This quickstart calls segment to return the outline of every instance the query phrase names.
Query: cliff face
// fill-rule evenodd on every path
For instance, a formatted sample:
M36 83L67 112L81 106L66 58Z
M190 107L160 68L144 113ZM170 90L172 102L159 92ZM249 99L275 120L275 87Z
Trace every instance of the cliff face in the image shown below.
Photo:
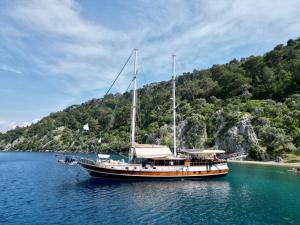
M265 117L260 117L258 118L248 113L240 112L235 112L237 117L235 122L227 118L223 110L219 110L210 115L214 122L212 135L207 133L207 125L205 121L201 120L202 116L194 115L192 119L180 121L177 127L177 144L179 149L188 149L192 148L201 149L209 148L222 149L229 153L236 153L248 156L251 151L256 151L257 157L264 160L272 158L272 152L267 152L267 146L263 143L266 141L275 148L284 149L289 152L297 151L297 147L293 144L289 135L286 135L284 129L273 128L269 119ZM152 134L148 136L147 143L156 144L166 144L173 147L172 142L172 126L168 125L165 125L160 128L160 135ZM252 124L254 119L255 126ZM208 140L212 138L213 141Z
M241 115L240 121L239 119L238 123L231 127L222 134L220 134L220 129L217 130L214 135L216 140L215 143L216 147L224 149L231 153L239 152L237 153L247 154L250 149L252 145L257 145L258 143L258 139L251 122L251 116L250 114L246 114L242 116ZM225 123L225 119L220 119L221 123L220 125L217 125L217 127L223 127ZM222 117L222 115L218 116Z
M262 56L253 56L239 60L235 59L225 65L215 65L210 69L186 73L176 78L177 108L177 131L178 147L183 148L217 148L232 152L249 153L250 158L259 159L272 158L292 152L300 155L300 39L288 41L286 46L278 45L271 51ZM131 93L127 92L123 94L108 95L101 99L94 99L80 105L71 106L60 112L52 113L38 122L28 127L17 128L0 135L0 149L19 150L34 150L103 151L111 149L122 151L128 151L130 127ZM171 82L165 81L144 86L138 90L137 142L146 143L166 144L172 147L172 116L170 99L172 87ZM85 123L89 123L90 131L86 133L82 128ZM102 143L97 143L101 137Z

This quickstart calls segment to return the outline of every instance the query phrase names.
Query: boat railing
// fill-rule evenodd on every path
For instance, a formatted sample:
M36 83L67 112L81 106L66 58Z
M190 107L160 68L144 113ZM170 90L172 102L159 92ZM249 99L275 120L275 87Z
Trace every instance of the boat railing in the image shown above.
M191 161L190 166L208 166L217 165L226 164L226 161L224 160L220 161L216 161L206 162L208 161L204 162L192 162Z
M91 159L87 158L80 158L79 162L85 164L91 165L95 165L95 161Z
M116 163L118 164L114 163L116 164L110 164L104 165L104 168L109 168L107 169L115 168L117 167L122 168L126 170L133 170L140 169L142 168L141 164L130 164L130 165L127 163Z

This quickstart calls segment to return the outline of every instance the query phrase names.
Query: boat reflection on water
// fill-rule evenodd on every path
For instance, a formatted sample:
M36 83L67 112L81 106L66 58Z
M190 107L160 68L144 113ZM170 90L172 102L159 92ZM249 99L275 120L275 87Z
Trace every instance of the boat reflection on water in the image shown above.
M134 201L136 205L140 207L144 207L146 201L148 205L146 208L151 207L155 207L159 206L160 210L171 208L170 207L179 209L186 206L195 204L195 199L199 200L203 199L201 204L205 204L206 199L218 199L219 202L222 202L222 197L226 202L228 199L228 194L230 190L230 186L229 182L225 181L186 181L183 182L179 181L177 182L173 182L145 183L141 185L137 184L133 186L132 191L134 193L132 196L132 201Z
M91 178L77 183L78 187L88 192L92 191L94 195L95 204L103 204L102 199L107 198L109 196L116 198L119 196L123 203L125 201L129 208L132 206L139 207L139 210L167 210L171 207L178 210L185 207L190 207L194 204L210 205L215 201L219 208L221 204L226 202L230 199L231 185L225 178L220 178L216 180L206 179L208 180L194 181L192 180L178 181L120 181L100 180ZM206 199L210 199L209 203Z

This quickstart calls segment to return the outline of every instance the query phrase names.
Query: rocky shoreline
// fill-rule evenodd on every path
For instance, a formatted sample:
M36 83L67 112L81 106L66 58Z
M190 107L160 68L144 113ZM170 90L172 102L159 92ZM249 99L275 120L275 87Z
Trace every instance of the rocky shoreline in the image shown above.
M240 160L233 160L229 159L228 161L229 163L246 164L260 165L267 166L285 167L293 168L298 167L300 167L300 163L286 163L282 162L268 161L256 161Z

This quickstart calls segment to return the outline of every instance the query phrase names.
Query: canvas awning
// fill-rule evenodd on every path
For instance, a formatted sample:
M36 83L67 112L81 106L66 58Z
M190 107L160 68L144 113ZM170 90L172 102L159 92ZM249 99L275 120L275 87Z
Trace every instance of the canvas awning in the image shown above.
M111 155L103 154L99 154L97 155L99 159L108 159L110 156Z
M138 144L136 143L133 148L134 155L138 158L156 158L167 157L172 156L172 153L169 147L167 146L161 145L143 144Z
M218 154L225 153L225 151L224 150L210 149L201 150L197 149L189 149L185 150L182 150L180 151L185 153L192 154Z

